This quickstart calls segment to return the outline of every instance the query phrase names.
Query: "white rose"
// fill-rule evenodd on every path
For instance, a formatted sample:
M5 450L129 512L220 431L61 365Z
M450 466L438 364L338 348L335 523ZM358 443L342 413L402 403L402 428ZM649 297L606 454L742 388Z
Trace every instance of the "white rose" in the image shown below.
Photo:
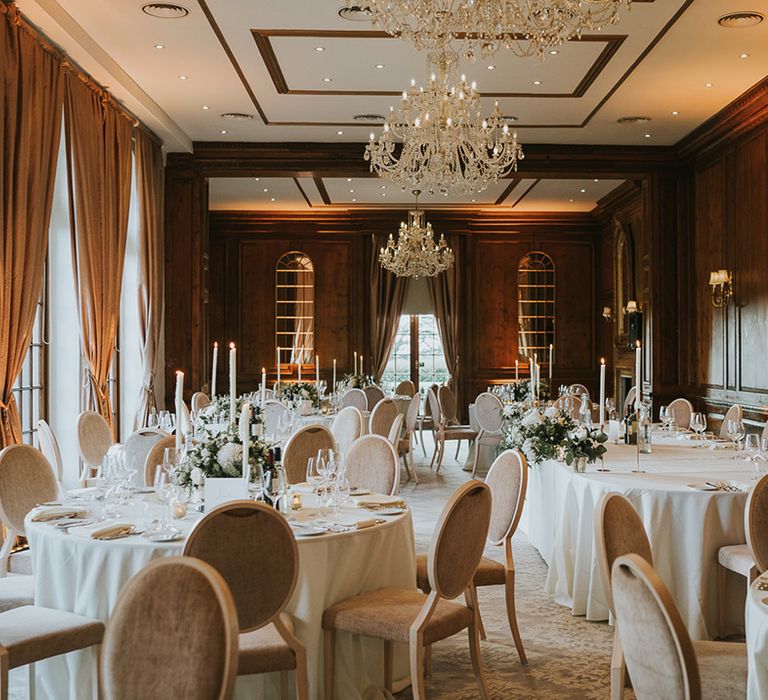
M193 484L197 486L202 485L203 481L203 475L202 470L198 467L194 467L191 471L190 477Z
M227 443L221 447L218 453L218 463L225 471L242 461L242 445L235 443Z
M560 410L555 406L551 406L546 409L544 414L546 418L554 419L558 419L560 416Z
M527 426L535 426L541 424L543 421L541 414L538 410L535 409L528 412L524 417L521 422L522 425Z

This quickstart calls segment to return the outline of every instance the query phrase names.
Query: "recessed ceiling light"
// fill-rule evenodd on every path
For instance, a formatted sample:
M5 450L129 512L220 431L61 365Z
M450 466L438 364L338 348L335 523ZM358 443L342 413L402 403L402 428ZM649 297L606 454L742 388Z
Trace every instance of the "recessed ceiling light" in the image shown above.
M644 138L651 138L651 134L649 133L645 133L644 136Z
M375 68L380 69L381 69L385 68L385 64L380 64L382 63L375 65Z
M206 111L210 109L208 105L202 105L201 108L202 110L206 110Z
M220 134L224 135L228 133L227 130L222 129L221 131L220 129Z
M551 55L558 55L559 53L559 51L555 49L553 49L549 51L550 56Z
M580 190L581 193L586 193L586 189L583 188L581 189Z
M740 59L745 59L749 58L749 54L745 52L746 53L741 53L739 56Z
M350 193L354 193L355 191L354 189L350 189L349 191Z
M476 202L476 199L472 199L471 202L474 203Z
M715 85L713 83L707 82L709 83L705 83L705 87L707 88L711 88Z
M570 197L569 202L573 202L575 201L572 197L571 199Z
M263 192L267 193L268 192L268 188L265 188L264 187Z
M165 48L165 45L160 43L154 45L154 48L160 50Z
M679 111L673 111L672 110L671 115L676 116L680 115L679 114Z
M323 80L323 82L329 83L333 81L332 80L330 77L324 77Z
M348 182L352 182L352 178L347 178L346 181Z
M386 197L387 196L385 192L382 192L381 195L382 197Z
M317 46L316 48L315 46L315 51L320 52L326 51L325 50L325 48L321 46Z
M541 81L540 80L537 80L533 81L533 84L539 86L537 85L541 85Z
M149 3L142 6L142 11L146 14L156 18L167 19L180 19L185 17L189 14L189 10L183 6L170 3Z
M353 199L350 201L355 202L357 201L356 198L351 198Z
M489 70L493 70L495 69L495 65L488 65L487 68Z
M254 178L256 182L260 181L260 178L256 177L257 178Z
M386 185L381 185L381 189L386 189Z
M597 183L598 181L599 183L599 179L598 178L594 178L594 180L593 181Z
M737 12L729 13L718 18L717 23L726 28L742 28L754 26L759 24L766 18L761 13L752 11Z
M179 79L183 81L188 79L188 76L184 75L179 75L178 78Z
M340 130L336 132L338 136L339 135L343 135L344 132L341 130Z
M274 198L275 197L271 198L271 202L275 202L277 200Z

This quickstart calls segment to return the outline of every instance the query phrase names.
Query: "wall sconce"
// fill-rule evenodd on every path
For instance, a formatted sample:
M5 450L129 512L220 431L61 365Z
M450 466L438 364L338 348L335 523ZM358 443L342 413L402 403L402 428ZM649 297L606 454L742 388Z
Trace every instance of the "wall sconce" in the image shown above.
M614 320L612 309L610 306L603 307L602 315L603 319L607 322L613 322Z
M709 284L712 289L712 303L715 308L723 308L728 305L733 295L732 276L732 272L725 269L710 272Z
M627 304L624 310L626 314L630 314L637 313L641 310L636 300L628 300Z

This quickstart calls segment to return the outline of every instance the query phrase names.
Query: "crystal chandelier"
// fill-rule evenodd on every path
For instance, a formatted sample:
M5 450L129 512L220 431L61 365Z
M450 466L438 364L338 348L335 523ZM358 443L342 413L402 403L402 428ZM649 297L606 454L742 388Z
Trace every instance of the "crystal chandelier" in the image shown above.
M430 62L436 64L436 72L432 74L427 87L417 87L413 79L408 90L404 91L398 109L391 107L380 137L372 133L364 155L372 171L395 182L404 188L412 187L421 191L463 194L477 193L518 167L517 162L525 156L515 134L504 121L497 102L492 116L482 117L480 98L475 83L468 84L463 74L458 85L452 84L458 58L455 53L444 52L435 57L430 55Z
M630 6L631 0L368 0L368 9L373 23L388 33L408 38L417 48L431 50L454 46L465 58L474 59L479 55L488 57L504 47L523 57L543 54L545 50L560 45L572 38L579 37L583 31L594 31L619 21L619 10L622 5ZM348 6L359 0L347 0Z
M418 208L418 198L419 192L415 190L416 200L415 208L408 213L408 223L401 222L396 245L391 233L385 247L380 248L379 260L382 267L401 277L432 277L448 269L454 262L453 250L447 246L444 235L440 237L439 244L435 243L431 223L425 223L424 212Z

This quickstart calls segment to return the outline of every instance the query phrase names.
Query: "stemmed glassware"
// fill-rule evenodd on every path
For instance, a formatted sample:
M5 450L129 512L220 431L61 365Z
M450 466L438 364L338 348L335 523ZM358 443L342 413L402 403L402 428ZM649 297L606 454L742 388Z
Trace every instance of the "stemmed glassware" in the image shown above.
M761 454L759 437L755 434L750 434L746 436L744 451L745 453L745 461L751 463L753 471L753 479L758 479L760 471L759 465Z
M690 428L698 435L699 446L703 446L701 444L702 436L706 429L707 425L706 416L701 412L695 412L691 414Z
M659 416L662 426L663 431L669 431L669 427L670 417L671 413L668 405L660 405Z
M742 420L736 419L728 420L726 426L726 430L729 437L732 440L737 451L740 449L740 444L746 433L746 429ZM734 459L739 458L735 454Z
M609 421L610 420L616 420L617 417L615 399L612 397L606 397L605 402L605 406Z

